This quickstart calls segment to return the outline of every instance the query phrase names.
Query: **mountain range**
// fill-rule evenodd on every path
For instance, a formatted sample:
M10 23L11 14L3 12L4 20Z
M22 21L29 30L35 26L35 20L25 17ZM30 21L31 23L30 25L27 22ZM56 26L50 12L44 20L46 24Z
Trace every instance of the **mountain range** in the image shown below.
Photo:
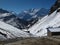
M47 36L47 28L48 28L52 27L54 31L55 28L57 28L57 31L60 27L60 0L57 0L53 6L51 8L48 15L44 16L41 20L37 20L39 21L33 25L33 26L28 29L30 32L31 33L35 35L40 36ZM35 33L33 33L33 32L34 32Z
M1 19L1 21L0 21L0 34L2 34L0 36L3 37L4 40L6 38L6 35L8 36L7 39L9 38L23 37L26 36L26 37L31 37L32 36L32 37L47 36L47 28L49 28L49 27L57 28L60 27L60 23L59 24L60 21L59 18L60 18L60 12L59 12L60 8L57 9L57 10L54 11L53 13L50 14L50 15L47 14L47 15L44 16L44 17L38 20L35 24L28 28L28 29L23 29L22 30L15 27L9 24L8 24L9 21L6 22L5 21ZM9 16L7 14L9 14L10 15L10 13L4 13L4 14L1 14L2 16L1 17ZM19 19L20 20L20 18ZM26 33L24 34L24 33ZM27 34L25 35L25 34ZM5 36L3 37L3 36ZM34 32L34 33L33 33ZM23 35L22 34L23 34ZM22 35L22 36L21 36ZM4 37L5 37L5 38Z
M47 14L48 14L48 10L43 8L41 9L30 9L26 11L24 11L21 13L17 15L16 14L3 9L0 9L0 21L2 21L11 25L20 29L23 29L28 28L38 21L39 17L41 19L43 17ZM39 12L40 12L40 13L39 14Z
M2 9L0 9L0 39L6 39L20 37L38 37L47 36L47 28L48 28L52 27L54 31L55 28L59 29L60 27L60 19L59 21L60 17L60 7L59 3L60 5L60 0L57 0L53 6L52 6L50 10L44 8L38 9L33 8L33 9L26 10L18 14L12 12Z

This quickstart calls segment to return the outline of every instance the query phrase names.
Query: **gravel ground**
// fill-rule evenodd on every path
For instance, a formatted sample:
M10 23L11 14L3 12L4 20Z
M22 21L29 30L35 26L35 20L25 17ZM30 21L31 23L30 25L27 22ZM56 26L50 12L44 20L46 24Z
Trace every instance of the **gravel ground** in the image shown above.
M60 45L60 40L59 42L55 40L53 39L55 38L45 38L41 37L43 38L24 38L21 40L16 41L7 43L5 44L3 43L2 45ZM58 40L59 40L59 39L58 38Z

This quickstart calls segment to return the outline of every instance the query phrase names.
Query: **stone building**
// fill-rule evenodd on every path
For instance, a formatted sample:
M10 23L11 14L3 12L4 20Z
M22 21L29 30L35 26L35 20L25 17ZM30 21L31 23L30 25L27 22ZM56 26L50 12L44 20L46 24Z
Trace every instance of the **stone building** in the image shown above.
M52 36L60 36L60 28L47 28L47 36L51 37Z

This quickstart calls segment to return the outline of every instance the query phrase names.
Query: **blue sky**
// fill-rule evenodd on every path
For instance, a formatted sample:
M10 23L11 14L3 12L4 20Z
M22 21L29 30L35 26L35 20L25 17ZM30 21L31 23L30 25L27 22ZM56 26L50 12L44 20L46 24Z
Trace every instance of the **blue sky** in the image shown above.
M0 8L1 8L11 11L15 11L17 13L21 12L21 11L33 8L45 8L49 9L54 3L56 0L0 0Z

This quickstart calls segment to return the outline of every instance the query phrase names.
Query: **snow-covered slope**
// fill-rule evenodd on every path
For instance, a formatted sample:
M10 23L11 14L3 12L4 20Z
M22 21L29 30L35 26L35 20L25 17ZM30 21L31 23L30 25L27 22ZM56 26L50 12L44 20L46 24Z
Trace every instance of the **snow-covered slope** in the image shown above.
M40 19L44 17L45 15L49 13L49 10L44 8L39 9L33 8L32 9L26 10L22 12L18 15L17 15L19 18L24 20L27 21L27 25L26 23L27 26L25 27L29 28L33 25Z
M20 29L24 29L28 28L37 22L39 16L39 19L43 17L44 16L46 15L44 14L48 14L48 10L44 8L42 9L33 9L35 8L24 11L20 14L19 15L18 17L14 12L10 12L6 10L2 9L0 9L0 21L2 21L6 23L11 25ZM41 15L41 16L40 17L40 15ZM42 15L43 15L43 16L42 17ZM23 18L23 19L22 20L22 18Z
M0 40L2 36L3 39L7 38L5 39L10 38L23 37L29 37L33 35L29 35L29 34L18 29L10 25L0 21L0 37L1 35Z
M26 30L27 31L27 30L30 31L30 33L24 32L24 30L21 31L21 30L18 29L10 25L0 21L0 33L1 35L0 36L3 37L5 39L6 38L6 35L7 35L7 38L15 38L15 37L30 37L30 36L33 36L34 37L33 35L35 35L35 36L47 36L47 29L48 27L59 27L60 26L60 20L59 20L60 19L60 12L59 11L57 11L58 9L53 12L52 14L44 16L42 19L39 19L39 20L38 19L36 23L34 23L34 25L32 25L33 26ZM5 14L1 15L1 17L5 17L6 16L8 17L8 14L10 15L9 13L5 13ZM10 20L8 22L10 21L11 22ZM33 35L30 34L33 34ZM25 11L27 13L27 12ZM1 33L1 32L3 32ZM2 33L4 33L2 34ZM5 34L7 34L5 35ZM15 19L15 18L14 18Z
M37 23L30 28L28 30L30 31L30 33L34 34L34 35L37 35L37 36L47 36L47 29L46 28L48 28L48 27L57 27L60 26L60 20L59 19L60 19L60 12L57 12L57 10L52 13L51 15L48 16L48 15L47 15L37 22ZM39 22L40 21L40 22ZM39 22L39 23L38 22Z
M21 29L26 27L25 24L26 24L25 21L24 21L20 19L16 16L17 14L13 12L10 12L6 10L2 9L0 9L0 21L2 21L13 26L18 28Z

